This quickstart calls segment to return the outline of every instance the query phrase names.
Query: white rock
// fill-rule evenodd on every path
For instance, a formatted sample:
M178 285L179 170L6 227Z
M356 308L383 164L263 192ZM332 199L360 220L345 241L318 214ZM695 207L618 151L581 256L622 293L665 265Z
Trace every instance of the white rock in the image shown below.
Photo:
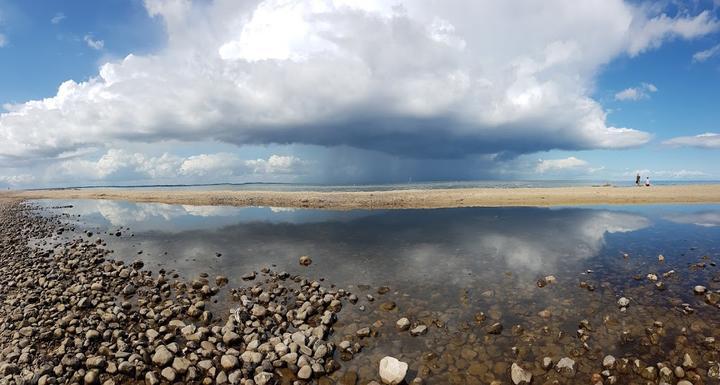
M575 361L567 357L563 357L556 365L556 371L565 377L570 378L575 375Z
M532 373L524 369L515 363L511 364L511 377L513 384L517 385L526 384L530 384L532 379Z
M408 364L389 356L382 358L379 365L379 375L384 384L395 385L403 381L407 372Z
M697 294L704 294L706 291L707 290L705 286L698 285L694 287L694 293Z
M621 307L626 307L629 305L630 301L630 300L624 297L621 297L617 302L618 306Z
M608 368L610 369L614 367L616 361L615 357L611 355L608 355L604 357L603 362L603 367Z

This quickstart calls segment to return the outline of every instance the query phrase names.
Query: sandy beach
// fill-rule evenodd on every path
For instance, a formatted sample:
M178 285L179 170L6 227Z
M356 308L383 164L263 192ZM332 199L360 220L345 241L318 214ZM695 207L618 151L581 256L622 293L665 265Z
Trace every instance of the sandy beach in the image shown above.
M104 188L9 191L0 193L0 196L25 199L99 199L191 205L265 206L348 210L353 209L387 209L525 206L555 206L609 204L720 203L720 185L675 185L671 186L635 187L569 187L547 188L490 188L444 189L347 192L317 192L309 191L287 192L265 191L218 191L148 190Z

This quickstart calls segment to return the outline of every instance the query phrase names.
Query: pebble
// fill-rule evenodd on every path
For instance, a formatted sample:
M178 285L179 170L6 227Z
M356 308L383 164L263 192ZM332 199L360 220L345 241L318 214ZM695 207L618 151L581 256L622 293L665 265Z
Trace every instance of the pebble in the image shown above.
M393 357L389 356L386 356L380 360L379 367L379 376L384 384L392 385L396 385L402 382L406 375L408 367L407 363L400 361Z
M410 330L410 334L413 336L418 336L426 334L428 330L427 326L420 324Z
M516 363L512 363L511 368L511 379L514 385L527 385L531 383L532 377L532 373L524 369Z
M575 376L576 371L575 366L575 361L567 357L562 357L558 362L555 367L557 372L563 376L567 378L571 378Z
M404 318L400 318L396 323L396 328L399 330L404 331L409 329L411 325L411 324L408 318L402 317Z
M299 259L299 261L300 265L304 266L308 266L312 263L312 259L308 256L301 256Z

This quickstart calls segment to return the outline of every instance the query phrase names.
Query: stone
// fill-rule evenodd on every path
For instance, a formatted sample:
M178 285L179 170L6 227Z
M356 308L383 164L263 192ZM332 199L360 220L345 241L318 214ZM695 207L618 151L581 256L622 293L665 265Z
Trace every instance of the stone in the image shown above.
M380 360L379 369L379 374L383 383L390 385L397 385L403 381L407 372L408 364L395 359L394 357L386 356Z
M260 372L255 375L253 379L254 379L256 385L265 385L269 383L274 377L272 373L264 372Z
M225 354L221 358L221 362L220 360L221 365L224 370L229 371L238 367L239 363L238 358L234 356Z
M421 324L410 330L410 334L413 336L417 336L426 334L428 330L427 326Z
M614 366L616 361L615 357L611 355L608 355L604 357L603 362L603 367L607 368L608 369L612 369Z
M172 384L175 380L177 374L175 370L171 367L165 367L161 372L161 376L166 380Z
M297 374L298 378L305 380L309 379L312 375L312 368L308 365L304 365L306 366L301 367Z
M516 363L511 364L511 379L514 385L527 385L531 383L532 377L532 373L524 369Z
M86 360L86 367L90 369L103 369L107 366L107 362L104 357L98 356L93 356L95 357L91 357Z
M308 256L301 256L299 259L299 261L300 265L304 266L308 266L312 263L312 259Z
M503 328L502 324L498 322L496 322L486 327L485 330L487 334L499 334L502 332Z
M693 369L697 367L696 363L688 353L685 353L683 358L683 362L682 366L687 369Z
M559 360L555 367L557 372L566 378L570 378L574 377L576 371L575 366L575 361L567 357L564 357Z
M179 374L185 374L188 370L191 365L191 361L183 357L175 357L172 364L172 368Z
M130 284L127 284L122 290L122 294L127 295L125 296L130 296L136 293L136 289L137 290L134 285Z
M630 300L625 297L620 297L622 298L618 299L617 303L619 307L626 307L630 304Z
M544 357L542 363L542 367L546 370L550 369L552 367L553 363L553 361L551 357Z
M100 379L99 378L99 374L97 370L89 370L85 375L83 379L85 385L95 385L99 384Z
M409 329L411 325L411 324L408 318L402 317L404 318L400 318L396 323L396 328L399 330L404 331Z
M693 288L694 293L699 295L700 294L704 294L706 291L707 290L705 286L699 285L698 285Z
M222 339L224 344L228 346L232 346L242 341L242 339L240 335L231 331L229 331L224 334L223 335Z
M164 367L169 365L173 361L174 355L169 351L165 345L160 345L155 349L155 353L152 357L152 362L160 367Z
M145 385L156 385L160 384L160 380L158 378L156 373L151 371L148 371L145 376Z

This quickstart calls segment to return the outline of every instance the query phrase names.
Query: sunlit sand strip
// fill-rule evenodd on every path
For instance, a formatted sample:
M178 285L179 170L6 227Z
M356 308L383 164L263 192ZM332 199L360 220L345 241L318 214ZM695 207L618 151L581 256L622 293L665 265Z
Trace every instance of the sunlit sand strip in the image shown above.
M638 187L570 187L548 188L481 188L459 189L403 190L366 192L315 192L311 191L293 192L253 191L144 190L124 189L75 189L8 191L0 193L0 197L10 197L26 199L100 199L192 205L264 206L283 207L297 207L346 210L356 209L434 208L457 207L533 206L619 204L720 203L720 184L714 185L689 185Z

